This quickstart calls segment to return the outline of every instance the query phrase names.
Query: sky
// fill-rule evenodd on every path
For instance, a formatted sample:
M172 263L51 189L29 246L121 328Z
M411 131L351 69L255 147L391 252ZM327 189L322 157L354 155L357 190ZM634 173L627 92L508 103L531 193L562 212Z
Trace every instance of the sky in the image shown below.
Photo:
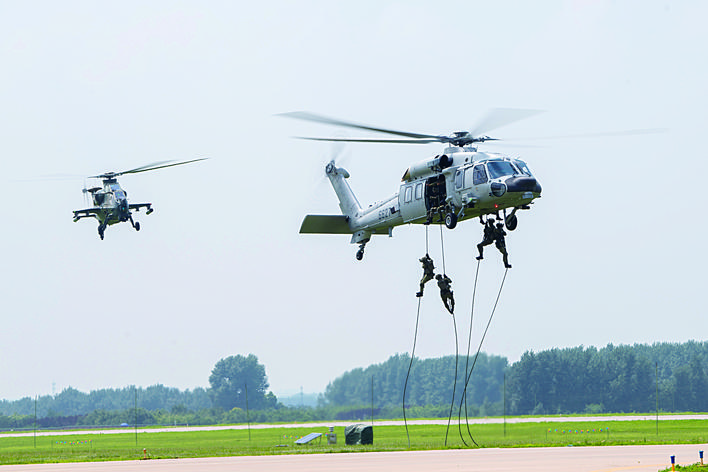
M16 2L0 0L0 202L2 268L0 272L0 399L57 393L70 386L82 391L160 384L181 389L205 387L214 364L227 356L254 353L265 368L274 393L323 392L329 382L348 370L381 362L412 347L425 234L424 226L395 227L392 237L374 236L359 263L347 236L297 234L304 214L338 214L337 198L323 175L324 162L337 151L330 144L292 139L296 136L360 136L352 130L282 118L276 114L302 110L387 128L441 134L473 128L486 111L500 107L535 109L544 113L490 132L496 138L528 138L529 148L500 143L481 148L525 159L544 191L506 240L512 264L482 350L515 361L527 350L707 339L703 268L707 266L703 143L708 111L707 3L698 1L366 1L226 1ZM473 320L470 311L481 226L472 219L453 230L429 228L430 256L444 269L453 281L459 349L466 351L470 322L476 348L504 274L500 256L491 246L481 265ZM395 195L406 167L443 151L441 145L354 144L342 149L350 185L363 205ZM153 202L155 213L138 213L139 234L126 224L109 227L102 242L93 220L72 221L72 211L86 206L80 189L96 182L84 176L129 169L157 161L208 157L207 161L120 178L131 202ZM454 326L431 283L422 302L416 356L437 357L456 353ZM648 135L534 141L529 138L662 127L667 132Z

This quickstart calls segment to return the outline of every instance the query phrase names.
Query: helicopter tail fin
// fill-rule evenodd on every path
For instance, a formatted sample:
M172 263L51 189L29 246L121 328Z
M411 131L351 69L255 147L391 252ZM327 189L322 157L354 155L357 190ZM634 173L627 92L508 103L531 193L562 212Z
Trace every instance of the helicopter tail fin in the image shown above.
M361 211L361 207L356 197L346 180L350 175L345 169L336 167L335 162L330 160L325 169L326 174L330 181L339 200L339 204L343 215L350 218L355 216Z
M352 234L348 224L348 218L343 215L306 215L303 221L299 232L302 234Z

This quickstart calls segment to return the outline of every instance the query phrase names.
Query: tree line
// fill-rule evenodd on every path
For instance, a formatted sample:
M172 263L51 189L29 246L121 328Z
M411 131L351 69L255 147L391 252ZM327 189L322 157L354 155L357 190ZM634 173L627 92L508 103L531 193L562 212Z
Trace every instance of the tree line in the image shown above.
M105 389L84 393L70 387L55 395L0 402L0 429L33 427L36 404L38 426L47 427L140 424L204 424L323 420L360 420L373 415L377 418L401 418L404 384L406 388L405 408L407 417L447 417L453 393L457 406L464 396L469 416L544 414L650 412L658 407L662 412L708 411L708 342L689 341L685 343L664 343L593 347L581 347L526 352L520 360L510 365L505 357L480 353L477 359L451 356L431 359L410 359L409 354L395 354L382 363L351 370L330 382L315 407L285 407L269 390L265 368L254 355L228 357L216 363L209 379L210 387L183 391L161 385L139 388ZM465 373L475 364L466 384Z
M449 356L436 359L414 360L406 393L406 407L450 404L455 386L455 398L460 402L464 391L468 403L484 414L546 414L651 412L657 408L667 412L692 411L708 411L708 342L689 341L685 343L663 343L614 346L610 344L603 348L585 347L546 350L536 353L529 351L511 366L504 357L480 354L465 391L465 363L472 364L473 359L458 357L458 374L455 378L455 356ZM365 405L371 402L371 381L376 401L380 405L402 405L403 389L410 356L397 354L383 363L347 372L329 384L324 394L325 401L334 405Z

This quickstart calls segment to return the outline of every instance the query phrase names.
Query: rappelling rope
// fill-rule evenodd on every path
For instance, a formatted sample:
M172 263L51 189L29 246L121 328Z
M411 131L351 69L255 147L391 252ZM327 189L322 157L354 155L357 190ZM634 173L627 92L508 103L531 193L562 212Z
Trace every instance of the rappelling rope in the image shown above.
M442 226L444 225L438 225L440 226L441 244L442 264L443 268L443 274L446 274L445 263L445 253L443 235L443 231ZM426 231L426 245L427 243L427 229Z
M445 441L445 447L447 444L448 434L451 422L452 412L453 412L455 395L458 364L459 353L458 352L458 337L455 317L453 312L452 317L455 336L455 373L452 392L452 396L446 432Z
M470 316L470 320L467 351L466 353L465 372L465 377L467 377L472 335L474 310L474 305L476 297L476 290L480 265L481 260L477 260L477 265L471 305ZM461 408L463 401L465 408L465 415L467 420L467 398L466 394L467 384L465 384L465 388L463 389L460 407ZM460 414L458 414L458 430L461 439L466 446L468 446L462 434L461 427L461 421ZM471 434L468 421L467 422L467 427L471 440L478 446Z
M413 344L410 361L406 377L404 384L403 399L403 413L404 421L408 443L408 446L410 450L410 440L405 409L405 401L408 381L413 362L417 340L417 336L421 303L422 297L419 297L417 310L416 321ZM428 235L428 227L426 224L425 229L426 255L427 255L429 250Z
M465 385L463 391L463 399L466 392L469 382L483 343L496 310L504 284L508 272L508 268L506 268L491 314L481 339L472 365L469 372L466 375ZM469 429L469 420L466 413L466 420L468 433L473 442L477 445L473 438ZM462 402L460 404L460 410L458 413L458 422L461 416Z
M455 373L454 377L451 402L447 428L446 427L445 446L447 445L448 436L454 405L456 385L458 365L459 351L458 332L457 334L456 320L454 314L454 308L452 313L453 325L455 337ZM443 274L446 275L445 264L445 256L444 241L442 225L440 225L440 231L441 249L443 270Z
M404 385L403 396L403 414L406 433L408 441L408 446L410 450L410 440L407 422L405 407L405 401L406 395L407 385L413 362L414 357L417 338L417 335L419 320L420 309L422 297L418 297L418 307L417 311L413 345L410 361Z

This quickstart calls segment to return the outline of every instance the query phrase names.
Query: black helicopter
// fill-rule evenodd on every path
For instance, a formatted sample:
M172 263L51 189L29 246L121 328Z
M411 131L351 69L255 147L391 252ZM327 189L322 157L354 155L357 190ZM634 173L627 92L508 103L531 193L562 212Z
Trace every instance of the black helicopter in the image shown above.
M121 172L108 172L87 178L102 179L103 187L83 188L84 194L90 194L94 207L80 210L73 211L73 221L76 222L83 218L92 217L98 220L98 230L99 236L103 241L106 227L118 223L129 221L136 231L140 231L140 223L133 220L132 211L138 212L141 208L146 208L146 214L151 214L154 210L151 203L128 203L127 192L118 184L117 177L122 175L138 173L205 160L207 158L202 158L185 161L163 161L157 162Z

